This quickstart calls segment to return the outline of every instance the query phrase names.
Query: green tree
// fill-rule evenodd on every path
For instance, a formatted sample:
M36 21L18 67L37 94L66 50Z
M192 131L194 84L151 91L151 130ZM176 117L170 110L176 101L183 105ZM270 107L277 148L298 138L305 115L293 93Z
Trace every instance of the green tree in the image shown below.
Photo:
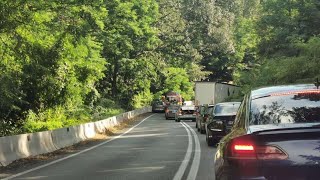
M185 69L180 68L176 68L170 67L165 70L166 74L165 75L166 79L164 83L164 88L163 92L173 91L176 92L180 93L185 100L190 100L194 97L193 90L193 83L189 81L189 77Z

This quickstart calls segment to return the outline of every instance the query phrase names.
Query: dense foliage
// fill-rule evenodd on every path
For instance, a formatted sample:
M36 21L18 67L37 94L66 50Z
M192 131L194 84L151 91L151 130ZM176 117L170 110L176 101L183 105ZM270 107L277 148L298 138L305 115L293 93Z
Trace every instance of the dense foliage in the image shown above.
M193 81L204 80L234 82L248 89L257 86L288 83L311 82L320 75L320 54L318 50L320 46L320 4L318 0L168 0L83 0L62 1L54 0L49 1L39 0L1 0L0 6L0 135L59 128L106 117L119 113L126 109L143 107L167 91L178 91L187 100L193 99Z

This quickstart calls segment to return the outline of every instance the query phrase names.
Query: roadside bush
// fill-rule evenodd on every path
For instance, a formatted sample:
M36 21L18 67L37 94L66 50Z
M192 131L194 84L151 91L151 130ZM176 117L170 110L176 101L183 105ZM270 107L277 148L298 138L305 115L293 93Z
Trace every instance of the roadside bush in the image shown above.
M29 110L23 127L24 131L28 133L49 130L54 130L54 129L66 127L88 122L91 121L91 116L87 109L82 109L70 111L66 111L63 107L55 107L57 108L52 108L36 113L33 111Z
M99 120L103 119L116 115L123 113L125 110L121 108L119 104L115 103L113 100L105 98L100 98L102 99L99 99L95 106L91 108L92 114L92 118L95 120Z

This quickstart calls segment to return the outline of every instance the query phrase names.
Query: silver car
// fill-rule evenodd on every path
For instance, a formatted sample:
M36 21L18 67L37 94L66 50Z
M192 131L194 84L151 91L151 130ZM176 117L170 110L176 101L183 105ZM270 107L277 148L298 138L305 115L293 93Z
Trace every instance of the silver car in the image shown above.
M196 120L196 111L195 106L182 106L179 110L175 115L175 120L176 122L180 122L180 120L192 120L194 123Z
M167 120L170 119L174 119L176 114L178 111L180 107L179 105L169 105L165 110L165 117Z

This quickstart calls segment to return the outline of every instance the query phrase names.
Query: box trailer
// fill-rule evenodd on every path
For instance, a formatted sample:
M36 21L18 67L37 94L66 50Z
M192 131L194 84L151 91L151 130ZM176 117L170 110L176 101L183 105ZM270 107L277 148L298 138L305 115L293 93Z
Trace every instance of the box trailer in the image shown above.
M239 94L240 92L240 87L238 86L226 83L210 82L195 82L195 104L197 105L210 104L215 104L223 102L229 97L235 94Z

